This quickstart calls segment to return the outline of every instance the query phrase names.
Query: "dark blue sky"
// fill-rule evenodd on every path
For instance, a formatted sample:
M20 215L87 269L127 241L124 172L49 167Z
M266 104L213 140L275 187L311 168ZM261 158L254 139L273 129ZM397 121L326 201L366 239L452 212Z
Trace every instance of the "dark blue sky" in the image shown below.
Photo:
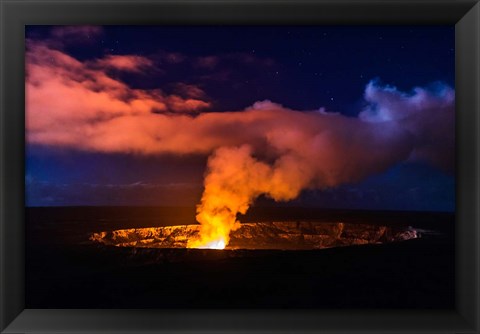
M89 36L87 42L77 43L72 36L52 33L52 26L29 26L26 30L26 38L36 43L47 42L50 46L60 42L62 52L84 63L112 55L138 55L152 60L154 64L150 70L139 73L120 71L110 75L133 88L145 90L161 89L168 94L174 92L179 82L201 88L211 104L202 112L243 110L257 101L269 100L294 110L314 110L321 107L355 118L365 107L364 94L366 85L373 79L408 93L415 87L433 87L439 82L454 88L454 26L404 26L248 27L171 27L115 26L103 27L101 33ZM27 148L26 166L27 206L57 205L193 205L199 201L206 157L201 155L179 156L166 155L142 156L127 154L95 153L31 143ZM455 184L453 175L421 162L404 162L394 166L384 173L372 176L361 183L349 184L326 190L307 191L291 205L346 208L451 211L455 208Z

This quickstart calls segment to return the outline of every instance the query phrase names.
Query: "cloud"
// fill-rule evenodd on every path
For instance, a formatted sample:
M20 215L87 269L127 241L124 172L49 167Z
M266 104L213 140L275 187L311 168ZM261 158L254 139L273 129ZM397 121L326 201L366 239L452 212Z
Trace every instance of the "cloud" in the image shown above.
M425 160L446 170L452 172L454 168L455 118L455 93L453 89L442 83L437 83L429 89L416 87L409 93L402 92L392 86L383 86L377 81L371 81L366 88L364 96L367 105L363 111L359 114L359 118L365 121L377 123L391 123L409 131L417 144L411 155L411 160Z
M179 96L175 95L170 95L165 98L165 102L169 110L175 113L198 113L200 110L205 109L211 106L210 102L192 98L183 98Z
M149 59L145 57L134 55L108 55L103 58L95 61L93 63L94 66L98 66L99 68L112 69L130 72L141 72L149 67L153 66L153 62Z
M453 134L451 130L454 117L454 91L447 87L437 93L419 88L409 95L390 87L370 83L365 90L366 107L357 118L346 117L341 114L295 111L269 101L259 102L242 111L204 113L193 116L187 114L210 106L209 102L200 98L201 91L194 86L178 85L191 96L168 95L159 90L144 90L134 89L111 77L101 69L94 69L62 52L35 42L29 46L27 53L26 103L27 111L27 138L30 143L58 146L89 151L112 152L126 152L142 154L210 154L219 147L249 144L255 153L271 159L293 151L301 159L312 162L312 166L339 165L326 168L315 177L324 179L325 184L331 185L335 183L332 179L350 179L337 174L362 174L361 161L370 161L380 169L412 157L443 165L452 160L447 152L453 152ZM350 169L347 161L357 161L359 165ZM278 160L279 164L288 164L288 160Z
M195 85L179 82L174 85L175 90L181 95L186 97L193 98L201 99L206 97L206 94L204 90L203 90L199 87Z
M74 131L79 136L99 136L97 130L106 125L108 120L117 121L123 118L135 117L141 115L152 116L154 112L193 112L209 106L209 102L193 98L184 98L174 95L168 95L159 89L149 90L133 89L123 82L110 76L107 72L112 66L125 70L135 71L139 68L150 64L147 59L136 56L109 56L93 61L81 62L60 50L53 49L47 44L28 40L27 44L26 63L26 87L27 129L32 140L41 143L52 140L54 145L63 145L71 142L73 133L69 135L68 131ZM67 132L61 131L62 126L68 128Z

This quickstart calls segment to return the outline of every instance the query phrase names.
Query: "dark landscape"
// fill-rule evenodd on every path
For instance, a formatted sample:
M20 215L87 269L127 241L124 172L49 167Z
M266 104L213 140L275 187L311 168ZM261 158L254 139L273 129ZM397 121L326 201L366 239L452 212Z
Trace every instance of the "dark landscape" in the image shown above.
M195 208L157 207L28 207L26 213L26 308L390 308L445 309L454 308L454 215L449 213L332 210L285 207L254 207L245 215L238 217L242 223L301 222L320 224L336 222L390 226L396 228L413 228L420 231L421 237L405 241L310 250L235 249L216 250L204 249L117 247L88 240L92 233L122 229L195 224Z

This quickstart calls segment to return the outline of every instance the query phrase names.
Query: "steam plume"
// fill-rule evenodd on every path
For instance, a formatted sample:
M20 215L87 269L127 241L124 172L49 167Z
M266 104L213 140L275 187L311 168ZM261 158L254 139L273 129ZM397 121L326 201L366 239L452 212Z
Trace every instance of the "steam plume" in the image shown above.
M383 171L397 163L406 160L424 160L449 171L453 171L454 119L454 91L442 84L437 94L417 87L411 95L397 91L394 87L382 87L372 81L366 88L365 99L370 103L357 118L349 118L338 115L319 113L298 114L277 110L277 121L274 128L265 129L268 151L274 161L271 165L252 157L252 147L244 145L239 147L220 148L209 159L204 192L198 210L197 220L202 224L201 239L190 242L189 247L205 246L213 249L228 243L229 232L240 226L236 219L237 213L245 213L256 198L263 194L277 201L287 201L296 198L303 189L333 187L339 184L357 182L369 176ZM266 110L279 107L267 102L255 104L255 109Z

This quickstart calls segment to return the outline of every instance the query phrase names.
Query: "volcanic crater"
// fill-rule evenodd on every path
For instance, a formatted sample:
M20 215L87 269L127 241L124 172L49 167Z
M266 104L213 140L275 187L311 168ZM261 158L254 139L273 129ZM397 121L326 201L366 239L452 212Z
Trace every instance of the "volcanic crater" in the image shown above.
M409 226L389 226L374 224L361 224L338 222L327 223L303 222L258 222L254 223L242 223L239 228L231 232L229 242L225 249L264 249L297 250L320 249L347 246L369 244L379 244L402 241L421 237L420 231ZM188 240L198 238L200 225L191 225L122 229L93 233L89 236L92 242L99 243L110 246L142 248L186 248Z

